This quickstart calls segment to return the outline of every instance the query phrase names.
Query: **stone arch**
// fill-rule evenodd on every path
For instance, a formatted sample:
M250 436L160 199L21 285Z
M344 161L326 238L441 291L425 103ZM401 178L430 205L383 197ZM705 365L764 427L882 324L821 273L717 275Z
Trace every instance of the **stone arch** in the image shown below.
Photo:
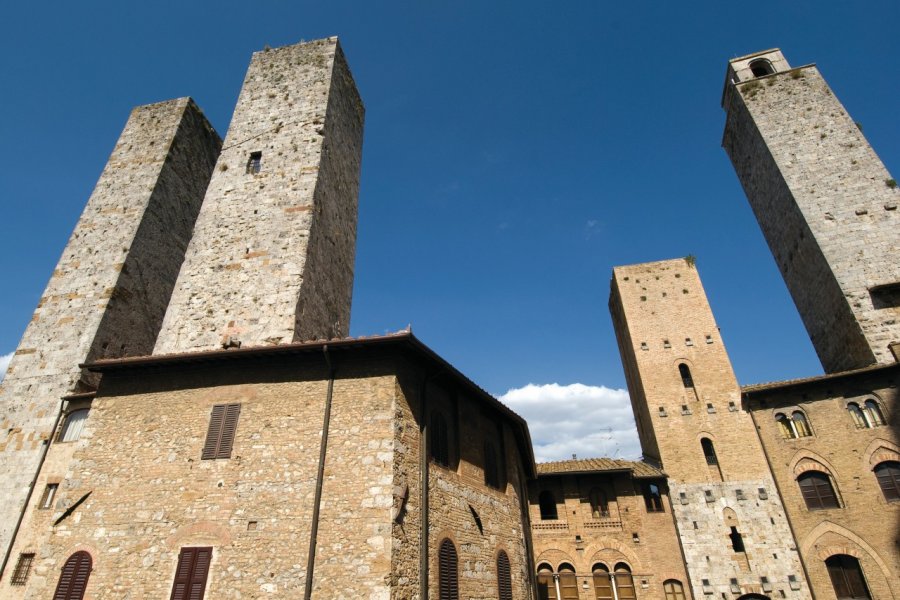
M541 565L545 564L550 566L553 572L558 572L559 566L564 563L567 563L574 566L576 572L580 572L580 561L576 561L570 554L558 549L548 549L543 552L535 559L534 563L539 571Z
M882 574L888 582L893 580L890 568L874 548L862 538L850 530L835 523L826 520L814 527L801 543L801 551L804 556L814 556L823 561L834 554L846 554L862 560L866 555L877 564ZM845 544L827 544L813 552L818 542L828 534L833 534L845 540Z
M220 547L229 545L232 539L228 529L216 523L208 521L200 521L179 527L172 535L165 539L165 543L168 548L174 551L185 545L204 543Z
M617 562L625 562L631 567L633 572L643 572L645 568L641 561L632 549L619 541L608 537L603 537L588 545L584 555L591 557L586 563L588 567L600 562L605 564L612 570Z
M872 470L878 463L886 461L896 461L900 462L900 445L888 440L881 438L876 438L868 445L863 453L863 463L867 469Z
M794 455L789 464L789 471L794 479L803 473L809 471L819 471L828 474L832 479L836 479L836 470L832 464L827 459L816 453L807 449L799 449Z
M734 510L729 507L723 508L722 514L726 528L735 527L739 526L739 520Z

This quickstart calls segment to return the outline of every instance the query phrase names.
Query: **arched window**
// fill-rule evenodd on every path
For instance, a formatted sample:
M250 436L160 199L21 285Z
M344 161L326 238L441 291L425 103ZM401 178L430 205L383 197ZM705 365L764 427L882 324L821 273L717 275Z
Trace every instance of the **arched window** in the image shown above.
M594 565L592 569L593 575L593 581L595 596L595 600L614 600L612 581L609 570L605 565L599 563Z
M618 563L615 567L615 573L614 582L616 593L618 600L633 600L636 598L635 593L635 588L630 568L624 563Z
M595 519L605 518L610 516L608 502L606 494L598 488L593 488L590 492L589 497L590 501L592 518Z
M691 389L695 387L691 373L689 368L685 363L680 363L678 366L679 373L681 377L684 388Z
M800 475L797 479L801 493L808 509L811 510L817 510L833 508L839 508L838 500L830 479L828 475L824 473L816 471L809 471Z
M69 557L63 568L52 600L82 600L84 596L91 570L92 564L91 556L86 551L78 551Z
M511 577L511 569L508 555L502 550L498 553L497 560L497 574L498 596L498 600L513 600Z
M775 70L770 61L763 58L752 60L749 64L751 71L755 77L759 77L775 73Z
M69 442L78 441L89 413L89 408L84 408L69 412L66 417L58 438L58 442Z
M574 567L567 563L562 563L559 568L559 580L561 600L579 600L579 595L576 573Z
M551 566L546 563L538 566L538 572L537 580L538 592L538 600L557 600L556 587L553 574L553 570Z
M432 458L438 464L445 466L450 466L449 439L447 423L442 413L436 412L432 414L431 422L430 445Z
M855 557L847 555L835 555L828 558L825 562L837 600L854 600L867 599L871 598L859 562Z
M713 444L711 440L707 438L701 438L701 444L703 452L707 465L712 466L718 466L718 460L714 448Z
M458 573L458 559L456 550L453 542L449 539L445 538L441 543L439 549L439 600L459 600Z
M494 444L490 441L485 441L484 446L484 480L486 485L499 489L501 487L500 474L498 463L497 455Z
M554 493L548 490L540 492L539 498L540 516L542 520L554 520L558 519L557 507Z
M877 427L884 425L884 418L881 410L878 404L875 400L870 399L865 401L863 409L863 413L869 428Z
M736 526L731 526L729 535L732 546L734 552L739 553L745 552L745 546L741 535Z
M792 439L797 437L793 425L792 420L790 419L782 413L778 413L774 416L777 423L778 423L779 429L784 439Z
M811 429L806 415L801 411L797 410L792 413L792 423L797 437L806 437L811 436Z
M858 404L854 403L849 403L847 406L848 411L854 424L858 428L864 428L868 427L863 413Z
M666 600L685 600L684 588L681 582L677 580L668 580L664 582L664 591Z
M892 502L900 500L900 462L894 461L887 461L877 464L874 470L877 480L884 496L887 501Z

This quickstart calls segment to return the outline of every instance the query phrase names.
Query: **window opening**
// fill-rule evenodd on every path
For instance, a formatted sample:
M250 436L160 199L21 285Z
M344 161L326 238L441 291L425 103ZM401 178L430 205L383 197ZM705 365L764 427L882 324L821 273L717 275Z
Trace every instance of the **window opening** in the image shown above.
M857 428L864 428L868 427L863 413L858 404L854 403L847 404L848 411L851 416L851 418Z
M812 435L808 420L806 416L803 412L798 410L792 413L792 424L794 427L797 437L808 437Z
M809 471L799 476L797 480L806 505L809 510L817 510L833 508L839 508L839 504L834 489L828 476L824 473L813 471Z
M590 493L590 501L592 514L592 518L597 519L606 518L610 516L608 501L605 493L601 490L597 488L593 488Z
M609 570L605 565L597 563L592 569L594 590L595 594L595 600L614 600L612 581Z
M694 384L691 373L689 368L686 364L682 363L678 365L679 371L682 381L684 387L689 389L694 388Z
M557 600L556 585L553 570L549 565L543 564L538 569L537 583L538 587L538 596L539 600Z
M701 444L707 465L712 466L717 466L718 462L716 454L711 440L707 438L701 438Z
M894 461L887 461L879 464L875 467L874 472L880 488L886 500L890 502L900 501L900 462Z
M664 582L664 591L666 600L685 600L686 598L683 586L678 580L668 580Z
M431 425L431 454L433 459L436 463L446 467L450 466L449 451L449 437L446 419L445 419L442 413L436 412L432 414Z
M830 557L825 561L835 594L839 600L858 600L871 598L858 560L854 557L847 555L835 555Z
M579 592L577 583L577 579L574 567L566 563L559 566L559 584L561 600L579 600Z
M58 483L51 483L46 485L38 506L39 509L44 510L52 508L55 497L58 487Z
M633 600L636 598L635 593L635 588L633 579L630 568L624 563L620 563L615 566L614 584L616 593L618 600Z
M650 483L644 485L644 494L645 505L648 512L663 512L663 507L660 489L657 484Z
M91 556L86 551L78 551L68 558L61 571L60 577L52 600L81 600L84 596L92 566Z
M884 418L879 406L875 401L870 399L865 401L863 409L863 413L868 427L872 428L884 425Z
M486 485L498 489L501 487L499 470L498 465L497 454L493 443L489 441L485 441L484 446L484 480Z
M206 439L202 451L201 460L231 458L233 443L241 407L239 403L213 405Z
M10 585L17 586L24 586L27 581L35 555L34 553L24 553L19 555L17 563L10 581Z
M498 600L513 600L511 577L511 569L508 555L502 550L498 554L497 563Z
M548 490L540 492L539 498L540 516L542 520L554 520L558 519L557 507L554 493Z
M170 600L204 600L205 590L212 553L212 547L183 547L180 552Z
M262 154L261 150L256 152L251 152L247 163L246 170L246 174L258 174L261 170L261 158Z
M59 442L70 442L77 441L80 437L89 413L89 408L74 410L67 414L62 430L60 432L58 439Z
M742 553L745 552L745 546L743 541L742 536L735 526L730 527L731 531L729 535L734 552Z
M469 504L469 508L475 523L480 533L483 535L483 525L479 515L477 511Z
M762 58L750 62L749 66L754 77L761 77L767 75L774 74L775 70L770 61Z

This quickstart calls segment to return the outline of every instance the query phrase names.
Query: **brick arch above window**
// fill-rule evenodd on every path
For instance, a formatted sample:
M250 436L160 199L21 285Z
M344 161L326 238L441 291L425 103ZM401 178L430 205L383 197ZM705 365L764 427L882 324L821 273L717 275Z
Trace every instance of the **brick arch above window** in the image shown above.
M856 558L864 563L868 558L877 564L886 581L893 581L894 576L888 564L872 546L862 538L852 531L831 521L826 520L814 527L801 543L801 552L805 555L814 555L823 561L835 554L847 554Z
M836 470L832 464L824 457L808 449L799 449L794 455L789 464L789 471L795 478L807 471L819 471L827 474L833 478L836 474Z
M868 466L870 469L879 463L887 461L900 461L900 445L886 439L881 438L877 438L868 445L862 455L863 459L863 464Z

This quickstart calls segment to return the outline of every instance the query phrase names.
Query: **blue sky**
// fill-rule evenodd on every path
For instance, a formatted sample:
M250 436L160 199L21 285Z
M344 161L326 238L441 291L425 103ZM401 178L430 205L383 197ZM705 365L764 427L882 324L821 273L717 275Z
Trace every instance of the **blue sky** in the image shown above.
M720 143L724 119L719 103L727 58L779 46L793 66L815 62L890 170L898 175L900 115L897 111L900 2L685 3L523 2L294 2L14 3L5 8L0 34L2 80L0 266L0 356L13 351L132 106L192 95L223 137L252 51L339 34L367 110L351 335L383 333L411 325L417 336L491 393L537 389L535 405L510 404L536 419L584 387L594 406L620 406L624 378L606 306L612 266L694 254L741 384L820 374L821 369ZM590 430L628 428L627 414ZM582 452L614 452L596 445Z

